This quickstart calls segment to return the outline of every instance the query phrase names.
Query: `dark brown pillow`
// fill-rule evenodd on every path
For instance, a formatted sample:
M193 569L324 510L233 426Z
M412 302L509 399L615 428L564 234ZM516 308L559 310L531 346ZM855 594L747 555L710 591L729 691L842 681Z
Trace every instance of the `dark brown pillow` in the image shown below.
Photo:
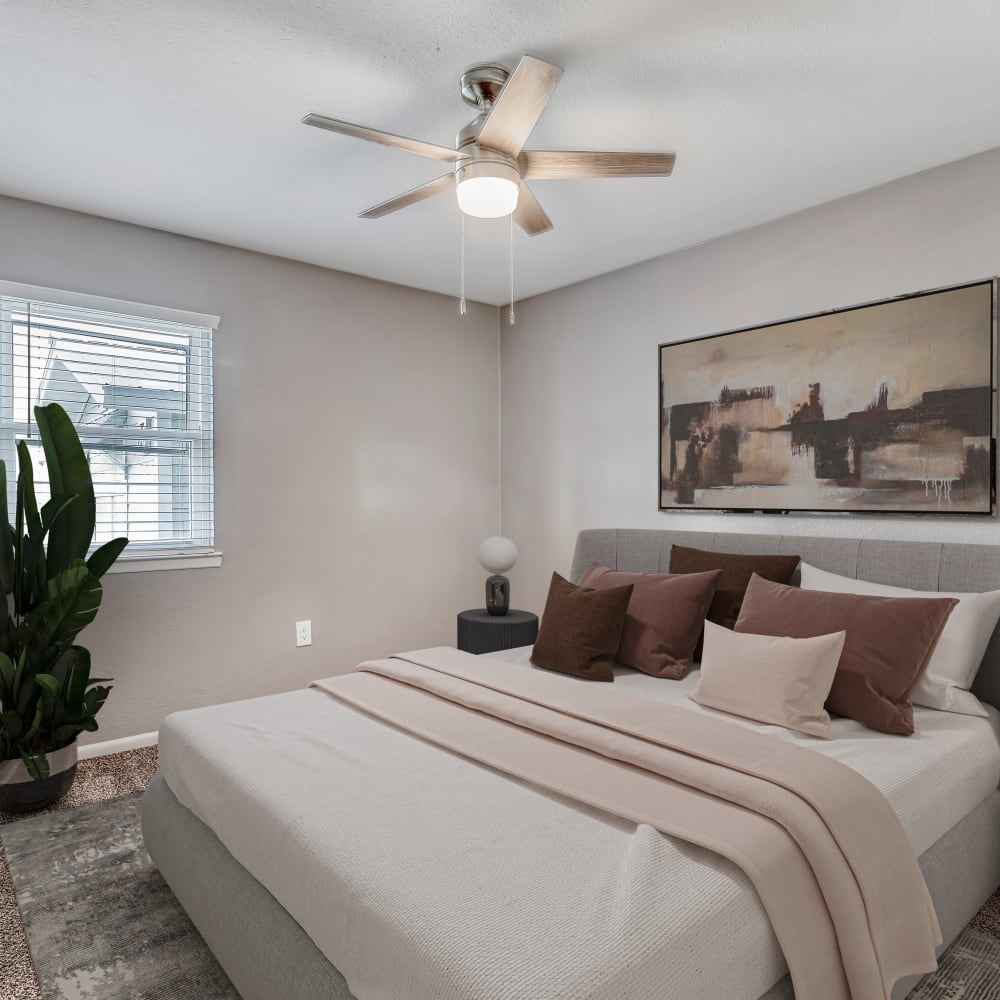
M735 626L746 589L751 577L755 573L764 579L783 584L790 580L800 560L798 555L762 555L713 552L676 545L671 545L670 570L672 574L698 573L713 570L722 570L707 616L708 620L731 629Z
M575 586L557 573L553 573L537 639L530 659L536 665L590 680L614 681L613 666L625 621L626 611L634 588L630 585L598 590Z
M953 598L894 598L807 590L776 584L754 574L747 589L735 631L775 636L810 637L846 630L847 636L826 706L832 712L861 722L873 729L886 733L908 735L914 731L911 696L925 669L953 607L959 602Z
M712 600L721 571L677 575L622 572L609 569L594 562L584 571L579 585L600 590L632 584L633 589L617 654L617 661L655 676L676 679L683 678L691 664L695 647L702 632L707 611Z

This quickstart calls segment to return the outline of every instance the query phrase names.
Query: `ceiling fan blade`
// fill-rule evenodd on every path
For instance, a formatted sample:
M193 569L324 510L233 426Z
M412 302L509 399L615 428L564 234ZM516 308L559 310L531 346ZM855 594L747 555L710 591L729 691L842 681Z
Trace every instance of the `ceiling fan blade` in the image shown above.
M517 157L544 109L563 72L562 68L525 54L502 89L489 113L477 140L478 144Z
M553 229L552 223L526 184L521 182L517 205L513 214L513 220L530 236L535 236Z
M466 158L467 154L450 148L348 122L335 119L322 115L310 113L301 119L302 123L345 135L389 146L430 158L450 162Z
M454 173L448 173L404 193L389 200L376 205L359 214L359 218L372 219L378 218L431 197L454 186Z
M518 167L523 178L538 179L598 177L669 176L672 172L676 157L673 153L626 152L545 151L524 151L518 157Z

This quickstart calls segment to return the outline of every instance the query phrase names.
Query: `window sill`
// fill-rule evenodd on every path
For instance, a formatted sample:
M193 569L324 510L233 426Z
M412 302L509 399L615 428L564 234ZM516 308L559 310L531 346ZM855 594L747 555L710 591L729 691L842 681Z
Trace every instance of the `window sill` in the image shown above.
M179 570L213 568L221 566L223 554L217 551L204 551L195 553L177 553L149 554L132 558L122 558L117 561L106 571L110 574L170 570Z

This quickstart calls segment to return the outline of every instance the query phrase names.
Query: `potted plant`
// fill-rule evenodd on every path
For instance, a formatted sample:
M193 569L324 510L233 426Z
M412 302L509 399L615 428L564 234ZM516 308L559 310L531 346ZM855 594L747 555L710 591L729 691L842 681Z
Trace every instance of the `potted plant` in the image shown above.
M39 808L61 797L69 789L76 771L76 739L82 731L97 731L96 715L109 694L108 679L90 677L90 651L73 643L78 633L95 618L103 595L100 579L126 546L127 538L110 540L89 555L96 518L94 489L88 462L73 424L61 406L53 403L34 410L48 468L51 499L39 509L35 494L32 463L27 443L17 442L18 471L14 525L9 522L6 465L0 460L0 588L5 596L6 618L0 613L0 810L23 811Z

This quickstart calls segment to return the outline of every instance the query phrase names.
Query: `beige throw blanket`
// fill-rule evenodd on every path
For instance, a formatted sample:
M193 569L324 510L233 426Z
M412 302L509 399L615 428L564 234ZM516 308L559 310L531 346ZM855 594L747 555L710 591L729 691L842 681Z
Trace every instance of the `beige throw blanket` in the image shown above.
M896 817L880 792L854 771L829 758L719 720L539 671L517 676L502 663L441 647L363 664L354 673L313 684L349 704L424 739L539 786L717 852L740 866L754 884L785 954L797 996L811 1000L875 1000L888 997L897 978L935 969L934 948L941 940L933 908L913 852Z

